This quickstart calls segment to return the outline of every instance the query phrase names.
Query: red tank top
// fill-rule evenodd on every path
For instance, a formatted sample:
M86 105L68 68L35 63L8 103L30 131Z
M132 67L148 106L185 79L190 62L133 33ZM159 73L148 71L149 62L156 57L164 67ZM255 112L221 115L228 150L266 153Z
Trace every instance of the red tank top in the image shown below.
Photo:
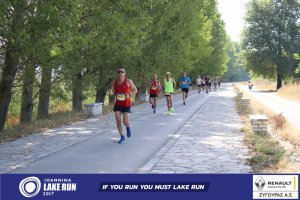
M159 88L158 81L152 81L150 85L150 94L158 94L159 92Z
M130 98L126 98L126 95L124 94L130 95L130 89L127 84L127 79L125 79L123 83L120 85L118 84L118 80L115 80L114 84L114 88L116 97L115 105L119 106L128 107L132 107Z

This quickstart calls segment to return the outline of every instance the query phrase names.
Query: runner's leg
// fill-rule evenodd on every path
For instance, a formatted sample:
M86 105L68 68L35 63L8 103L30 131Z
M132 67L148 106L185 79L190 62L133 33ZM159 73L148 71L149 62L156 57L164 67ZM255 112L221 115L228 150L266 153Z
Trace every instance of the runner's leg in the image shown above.
M116 111L115 114L115 115L117 126L120 136L124 135L121 123L121 117L122 113L120 111Z
M123 122L126 127L127 133L127 137L131 137L131 135L130 122L129 124L131 114L128 112L124 112L123 115Z
M154 97L154 111L156 111L156 109L157 97Z
M167 105L168 109L169 112L170 110L170 102L169 97L171 96L166 96Z

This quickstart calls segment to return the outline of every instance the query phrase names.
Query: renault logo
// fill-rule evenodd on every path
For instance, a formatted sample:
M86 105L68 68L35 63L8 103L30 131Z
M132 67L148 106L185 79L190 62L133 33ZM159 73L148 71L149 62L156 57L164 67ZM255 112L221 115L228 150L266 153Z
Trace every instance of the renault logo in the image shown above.
M256 179L255 184L258 190L262 190L264 188L265 184L266 184L264 179L262 179L264 178L260 176Z

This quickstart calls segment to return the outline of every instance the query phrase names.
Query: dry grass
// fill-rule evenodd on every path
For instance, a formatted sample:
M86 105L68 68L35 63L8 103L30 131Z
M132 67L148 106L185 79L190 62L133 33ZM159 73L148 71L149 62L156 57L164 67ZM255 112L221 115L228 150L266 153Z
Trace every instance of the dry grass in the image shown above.
M254 87L256 87L257 90L262 91L276 91L276 82L273 82L268 80L262 79L257 80L253 81Z
M273 121L272 125L273 123L273 128L276 130L281 129L279 130L283 130L287 125L287 121L285 117L284 117L282 113L281 113L277 115L273 115L271 118L272 123Z
M278 95L284 98L298 102L300 102L300 84L291 84L289 85L285 85L281 88L278 91Z

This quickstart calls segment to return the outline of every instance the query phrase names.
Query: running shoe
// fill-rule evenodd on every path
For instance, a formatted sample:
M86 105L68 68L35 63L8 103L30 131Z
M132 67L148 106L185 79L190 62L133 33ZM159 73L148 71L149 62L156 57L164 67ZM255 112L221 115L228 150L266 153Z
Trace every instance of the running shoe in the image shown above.
M127 137L131 137L131 128L130 127L126 127L127 133Z
M152 103L152 109L154 109L154 105Z
M156 109L154 109L153 111L154 115L156 113Z
M119 141L118 142L119 144L127 142L126 141L126 140L124 136L122 135Z
M175 111L173 106L172 108L171 106L170 111L170 112L174 112Z
M186 105L184 101L183 105Z

